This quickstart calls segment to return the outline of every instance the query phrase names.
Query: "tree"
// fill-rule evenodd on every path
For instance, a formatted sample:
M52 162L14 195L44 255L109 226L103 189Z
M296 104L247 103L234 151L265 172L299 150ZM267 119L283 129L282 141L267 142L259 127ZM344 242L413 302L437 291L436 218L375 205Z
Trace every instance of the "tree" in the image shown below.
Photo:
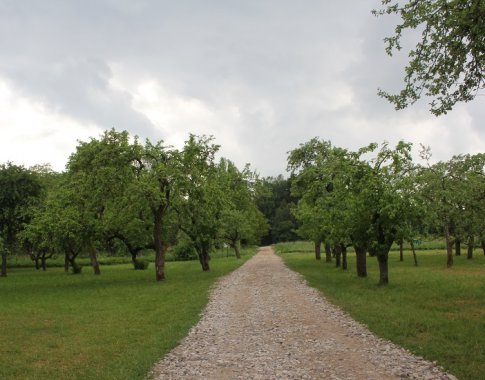
M176 206L179 217L180 228L191 240L197 253L203 271L209 271L210 250L217 238L221 225L221 212L225 207L227 200L218 181L214 163L214 156L220 146L212 143L213 137L191 135L185 143L181 156L182 168L182 177L180 189L181 195Z
M481 236L484 230L485 196L485 168L485 154L469 155L458 155L445 162L440 161L432 165L429 162L431 155L429 148L422 151L422 156L428 163L427 167L422 167L418 179L420 195L426 202L427 214L432 217L431 224L442 233L446 241L447 255L447 267L453 267L453 246L458 239L467 238L472 245L475 236Z
M331 245L336 256L336 265L346 269L346 250L351 242L354 246L357 256L357 275L363 277L367 276L366 265L366 254L370 238L368 232L370 217L365 195L368 187L365 174L370 171L369 166L359 158L361 154L367 153L369 149L364 149L358 152L351 152L341 148L333 147L329 141L321 141L315 138L289 153L288 167L293 173L292 191L300 197L295 213L301 224L298 231L315 241L316 256L318 257L320 241L325 240L327 248ZM330 257L326 248L328 262Z
M17 237L19 232L23 230L24 224L30 222L33 207L37 202L41 194L42 187L35 173L29 170L11 163L0 165L0 239L3 241L1 249L1 262L0 276L4 278L7 274L7 252L14 250L18 241Z
M248 165L241 171L230 161L222 158L216 168L217 172L217 180L221 187L226 200L224 203L224 207L221 212L221 229L220 233L223 239L234 249L236 257L240 259L240 249L241 241L243 240L259 244L261 237L267 232L268 228L266 220L261 212L256 206L254 198L255 194L254 184L257 180L256 176L250 169Z
M410 29L422 29L421 41L409 52L409 63L405 69L404 86L400 93L394 95L379 89L379 95L385 98L395 105L396 109L402 109L416 102L423 94L432 98L430 111L436 115L446 114L458 102L469 102L484 88L485 78L483 74L485 67L485 4L484 0L409 0L403 5L392 0L382 0L383 8L372 12L376 15L395 14L401 16L401 22L396 26L394 35L385 39L387 53L392 56L393 52L401 49L401 40L403 32Z
M78 255L85 251L91 238L92 226L90 215L85 212L84 203L81 194L71 182L71 178L65 172L56 180L56 185L51 188L42 204L35 208L32 219L26 226L21 237L31 246L34 251L52 254L59 253L65 256L65 272L71 267L74 273L80 273L81 267L75 262Z
M292 207L296 204L297 198L291 195L291 179L285 179L281 174L277 177L268 177L256 182L255 190L256 194L255 198L256 204L258 208L269 222L270 226L268 233L262 239L262 244L270 244L282 241L293 241L298 239L298 235L296 234L297 222L291 211Z
M368 197L371 213L371 220L369 232L371 237L369 251L376 255L379 265L379 273L380 277L379 284L384 285L389 282L388 275L388 255L391 247L397 236L400 226L403 222L404 211L406 204L403 200L402 193L407 183L406 179L407 175L412 169L412 161L410 152L411 148L411 144L400 141L394 149L390 149L385 142L371 161L371 176L368 183L369 187Z
M315 252L315 259L321 260L321 246L324 241L329 238L329 232L330 226L328 220L328 215L329 209L326 207L321 207L326 194L331 189L327 186L332 180L324 174L324 169L326 168L332 152L332 147L330 142L314 138L306 143L300 145L300 147L293 150L289 153L287 170L291 171L292 176L291 191L293 195L299 198L297 205L291 209L299 224L297 232L301 237L309 239L314 242ZM327 254L326 258L327 262L331 261L331 256Z

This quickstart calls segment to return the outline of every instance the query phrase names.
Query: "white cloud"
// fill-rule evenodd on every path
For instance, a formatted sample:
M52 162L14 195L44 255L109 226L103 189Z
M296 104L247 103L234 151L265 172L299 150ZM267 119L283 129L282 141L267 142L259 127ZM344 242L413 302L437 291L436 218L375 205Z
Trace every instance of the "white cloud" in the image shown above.
M51 163L54 169L60 171L64 170L68 157L75 149L78 139L86 140L90 137L96 137L101 134L102 130L94 125L86 125L48 109L42 103L34 101L19 95L3 81L0 79L0 131L1 137L0 162L11 161L28 167L36 164Z

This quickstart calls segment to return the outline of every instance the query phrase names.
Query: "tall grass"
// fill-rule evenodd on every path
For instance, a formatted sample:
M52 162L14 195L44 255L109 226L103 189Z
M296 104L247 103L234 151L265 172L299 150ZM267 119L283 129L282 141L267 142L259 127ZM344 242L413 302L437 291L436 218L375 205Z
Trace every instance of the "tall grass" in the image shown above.
M130 264L103 266L101 276L95 276L88 270L79 275L65 274L61 268L51 268L45 272L22 268L9 269L8 278L0 278L0 379L143 379L152 365L179 342L196 322L208 299L208 290L217 278L235 269L252 255L246 250L241 261L221 255L211 261L211 272L203 273L197 261L167 263L167 281L156 283L152 267L145 271L135 271Z
M481 252L472 260L467 260L464 256L455 258L455 266L451 269L446 268L445 252L441 250L418 251L419 267L414 267L410 252L405 252L405 262L399 262L398 253L393 251L390 255L390 284L385 287L378 287L378 270L375 258L368 258L368 279L357 278L355 272L355 258L353 254L349 254L349 267L346 272L334 267L334 263L317 262L312 253L282 253L281 255L289 267L303 274L310 285L320 290L330 301L346 310L351 316L367 325L378 335L391 340L430 360L434 360L461 379L483 379L485 372L485 258ZM284 252L286 248L277 244L278 251Z

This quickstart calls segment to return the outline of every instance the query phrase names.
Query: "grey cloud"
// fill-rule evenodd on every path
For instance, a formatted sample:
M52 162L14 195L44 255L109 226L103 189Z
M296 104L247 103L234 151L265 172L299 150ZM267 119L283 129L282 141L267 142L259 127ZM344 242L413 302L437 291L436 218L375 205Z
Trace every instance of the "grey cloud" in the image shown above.
M401 68L406 60L406 56L387 58L382 38L392 31L392 18L375 19L369 11L380 4L379 0L333 2L280 0L242 1L213 0L149 1L110 0L100 1L31 1L4 1L0 3L0 75L25 96L42 101L52 109L82 122L128 130L141 136L158 139L159 126L155 126L142 114L132 108L132 94L110 85L112 65L120 65L133 80L154 79L169 93L177 97L200 100L216 117L235 106L240 112L240 120L221 129L216 141L224 146L226 139L237 139L238 149L234 151L240 162L250 162L262 172L274 175L286 168L286 152L315 136L330 139L337 145L355 148L373 140L393 139L397 133L392 124L407 119L418 121L430 119L425 101L409 111L395 112L391 105L376 96L377 88L398 89L402 79ZM483 140L483 112L479 106L467 106L473 125ZM350 104L338 100L352 93ZM170 134L171 126L165 125L160 128ZM445 119L443 128L449 128ZM193 128L187 124L187 133Z

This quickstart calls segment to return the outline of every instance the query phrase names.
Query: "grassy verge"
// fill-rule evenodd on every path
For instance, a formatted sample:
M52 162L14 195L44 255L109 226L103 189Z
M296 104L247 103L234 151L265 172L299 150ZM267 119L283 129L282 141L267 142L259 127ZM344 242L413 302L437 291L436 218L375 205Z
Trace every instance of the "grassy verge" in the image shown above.
M208 290L217 278L233 270L249 258L252 252L244 251L242 260L220 255L211 261L211 272L203 274L197 261L183 262L171 262L167 264L167 280L161 284L154 281L153 264L147 271L135 271L130 264L103 266L101 276L95 276L88 269L79 275L65 274L61 268L51 268L45 272L22 268L11 268L7 278L0 278L0 379L142 379L153 364L178 343L196 322L208 299Z
M390 254L390 285L386 287L378 287L378 270L375 258L368 258L368 278L364 279L357 278L355 274L355 258L353 254L349 254L349 268L347 272L335 268L333 263L316 262L312 253L282 253L289 248L278 244L277 249L289 267L303 274L310 285L318 289L332 302L348 312L352 317L362 322L378 335L386 338L430 360L434 360L461 379L482 379L485 373L485 258L480 251L473 260L468 260L464 257L455 257L455 266L451 270L445 267L445 252L436 250L418 251L419 268L414 267L410 253L405 251L405 262L399 262L397 251Z

